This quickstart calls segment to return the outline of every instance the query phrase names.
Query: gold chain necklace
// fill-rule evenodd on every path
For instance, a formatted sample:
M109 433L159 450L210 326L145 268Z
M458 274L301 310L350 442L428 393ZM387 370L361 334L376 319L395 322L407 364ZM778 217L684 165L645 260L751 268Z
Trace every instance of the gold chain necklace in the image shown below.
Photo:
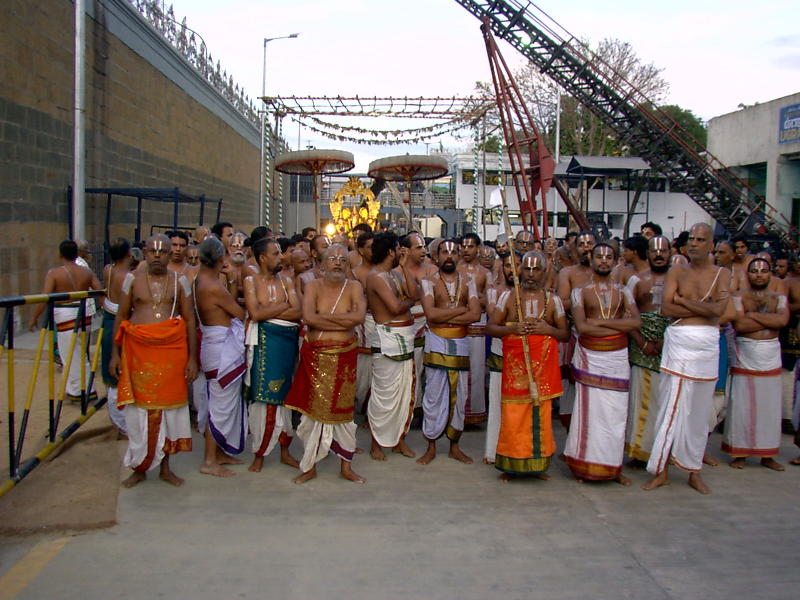
M156 318L160 319L161 317L160 307L162 303L164 295L164 289L162 288L157 298L156 295L153 291L153 289L149 275L149 271L145 270L146 279L149 291L151 298L154 315Z
M610 320L612 315L616 314L619 308L621 301L621 294L618 300L617 305L612 311L609 302L609 310L608 314L604 313L603 308L603 302L600 296L597 291L597 285L593 286L594 292L598 301L601 317L605 320Z
M460 295L460 273L456 272L457 273L455 283L455 295L451 295L448 286L448 282L446 282L440 272L440 277L445 287L446 292L448 296L449 304L451 308L455 308L457 306L457 302Z

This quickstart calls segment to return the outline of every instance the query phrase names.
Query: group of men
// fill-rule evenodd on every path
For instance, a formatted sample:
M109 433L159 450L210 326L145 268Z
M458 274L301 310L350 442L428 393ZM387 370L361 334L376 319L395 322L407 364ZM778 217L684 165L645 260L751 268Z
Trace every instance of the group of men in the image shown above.
M624 454L653 475L643 488L649 491L666 483L670 464L689 471L689 484L703 494L711 491L700 477L709 433L725 418L723 449L739 469L750 455L770 469L784 470L777 460L786 395L793 396L778 336L800 306L800 279L773 277L771 256L738 254L726 265L728 241L714 243L711 227L697 223L678 248L651 222L619 248L587 231L570 235L560 248L554 238L539 242L527 231L489 245L474 234L427 242L417 231L402 236L358 226L351 240L322 236L308 229L293 238L276 238L264 227L247 236L226 222L209 229L197 228L192 239L181 230L148 238L143 262L133 268L129 242L120 238L110 244L111 264L104 270L104 371L112 420L130 439L124 463L134 471L122 485L133 486L160 464L160 478L178 486L183 481L170 470L169 455L191 448L189 396L206 443L201 473L228 478L250 439L251 471L261 471L265 457L278 445L282 462L300 470L296 484L316 477L316 464L331 452L340 458L342 478L365 482L350 466L357 452L356 421L362 418L371 435L370 457L386 461L385 449L416 459L407 438L416 409L427 448L416 462L426 465L437 457L437 439L447 437L451 459L472 463L458 443L466 425L486 421L484 462L500 469L503 482L524 474L544 479L556 448L553 424L555 410L568 431L562 457L577 480L612 480L631 485L623 470ZM45 291L100 288L89 270L75 265L71 246L61 251L64 265L48 274ZM299 462L289 451L295 435L305 448Z

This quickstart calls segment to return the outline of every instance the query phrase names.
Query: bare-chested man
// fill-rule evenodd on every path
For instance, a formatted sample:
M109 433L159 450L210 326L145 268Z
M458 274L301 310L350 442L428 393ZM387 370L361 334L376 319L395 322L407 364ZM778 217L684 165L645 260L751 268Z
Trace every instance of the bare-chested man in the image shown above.
M427 250L424 238L419 232L410 232L401 239L401 257L405 257L403 269L409 272L416 281L421 282L424 278L432 275L438 271L437 266L427 259ZM425 339L425 332L427 324L420 296L410 310L414 320L414 356L416 380L415 389L415 411L418 417L421 416L422 406L422 394L425 372L423 362ZM399 266L396 270L400 270Z
M193 235L194 244L193 245L197 246L208 237L211 235L211 231L208 227L200 226L195 228Z
M217 222L211 229L211 233L219 239L223 244L227 253L230 243L230 239L234 232L234 226L229 222Z
M575 245L579 263L561 268L558 274L556 291L569 314L571 307L571 297L573 290L581 288L592 281L594 273L591 267L591 253L596 241L594 234L590 231L582 231L575 237ZM577 333L573 328L571 341L560 345L560 351L564 392L559 401L559 420L569 430L575 397L575 386L571 379L570 373L574 343L577 338Z
M713 247L713 232L707 224L699 223L690 229L686 250L690 261L690 265L674 265L670 269L665 280L661 312L665 316L678 319L666 329L660 369L659 396L659 412L654 443L647 469L654 477L641 487L647 491L668 483L668 467L670 462L690 472L689 485L699 492L706 494L711 492L700 476L707 440L709 416L713 408L714 387L718 376L719 341L719 322L728 304L730 291L730 272L711 263L710 254Z
M731 240L734 247L735 256L731 267L737 274L736 281L743 286L747 284L747 266L751 257L746 235L742 234L736 234ZM738 284L736 289L739 289Z
M145 251L146 267L127 274L123 281L115 325L115 343L109 369L119 379L118 406L125 406L125 417L129 441L123 464L134 471L121 485L131 487L144 480L148 470L160 464L160 479L178 487L184 482L172 472L169 465L169 455L183 451L191 451L192 443L188 404L188 385L195 378L197 371L197 341L191 288L186 278L168 270L167 266L171 240L161 233L147 239Z
M636 235L626 239L623 243L622 256L625 262L624 266L617 265L612 274L615 282L626 285L630 277L638 273L648 270L649 267L647 257L648 243L647 239L640 235Z
M319 258L324 277L307 282L302 301L302 312L308 331L300 353L300 362L290 391L284 404L303 413L297 433L306 445L300 465L302 474L293 481L300 484L316 477L316 463L332 452L341 458L341 477L361 484L366 480L351 470L351 462L356 450L356 426L353 420L357 355L358 351L355 328L363 322L366 310L366 299L361 283L347 278L348 256L345 246L335 244L327 248Z
M370 234L370 240L373 233L371 226L366 223L358 223L353 229L351 234L352 238L350 242L353 249L349 251L349 261L351 273L360 265L365 263L369 264L369 258L365 259L363 255L358 249L358 239L363 234ZM363 281L361 285L365 285Z
M625 451L631 458L629 466L644 468L649 457L654 437L656 418L658 414L657 404L661 355L664 333L670 321L660 314L665 277L669 267L670 243L665 236L653 236L648 243L648 261L650 268L629 278L627 285L634 297L642 322L641 328L630 331L629 358L631 365L629 400L629 414L626 438Z
M170 260L168 264L168 269L177 273L188 277L188 272L191 267L186 258L188 246L188 237L186 233L180 230L172 231L167 234L171 243Z
M593 282L572 291L572 312L579 335L572 363L572 370L576 388L576 400L564 453L567 464L577 480L613 480L627 487L632 482L622 474L622 468L628 408L629 370L627 333L642 326L636 304L629 290L612 282L611 273L617 258L613 247L604 243L594 245L592 256Z
M224 248L217 238L208 238L200 246L200 259L201 265L194 283L195 300L201 334L200 359L207 383L208 415L206 423L199 423L201 430L205 426L205 448L204 459L200 469L201 473L221 477L229 477L235 474L224 464L241 464L241 460L231 457L244 451L247 428L246 409L241 395L242 377L246 368L244 341L244 310L219 280L225 254Z
M566 234L565 242L556 252L556 267L559 271L567 267L579 264L580 260L579 254L576 246L577 232L571 231Z
M423 400L423 433L428 443L426 453L417 460L421 464L428 464L436 457L436 440L445 433L450 441L450 457L465 463L471 463L472 459L462 452L458 444L464 425L465 409L468 391L468 370L470 366L468 326L480 318L481 305L475 285L472 279L458 272L459 244L453 240L446 240L439 245L438 252L439 273L422 280L423 295L422 302L429 328L426 334L424 361L426 381Z
M120 434L125 434L127 429L124 412L124 407L118 408L117 403L118 392L117 388L118 380L109 370L113 346L114 323L116 318L122 293L122 284L130 270L131 261L130 244L125 238L117 238L109 244L109 256L112 262L104 267L103 278L106 285L106 295L103 305L103 315L102 356L101 367L103 380L107 390L107 404L110 420Z
M65 398L73 402L81 401L82 392L91 394L92 390L81 390L81 372L84 371L84 381L88 380L88 375L90 368L85 351L81 350L80 336L75 339L71 359L69 350L74 331L76 336L82 329L82 324L89 331L91 325L90 306L94 307L95 299L86 299L83 324L77 322L80 310L80 301L57 305L54 310L54 315L59 353L65 369L69 368L68 373ZM60 265L49 270L46 274L42 294L103 289L100 283L89 268L77 265L78 249L76 242L69 240L59 243L59 255ZM46 307L47 303L38 303L33 313L29 328L31 332L39 329L39 319Z
M518 475L533 475L541 479L550 479L546 472L556 448L552 429L551 402L562 393L557 340L566 341L570 335L561 299L553 292L543 288L548 272L545 256L539 251L530 251L522 258L519 296L518 301L514 289L503 290L492 313L486 332L496 338L502 338L503 369L502 378L502 416L495 454L491 461L502 473L501 480L506 482ZM507 270L512 277L511 285L513 289L513 271L510 256Z
M487 283L491 285L491 276L489 271L481 265L478 258L481 246L481 239L476 233L468 233L462 237L461 248L461 259L457 267L459 273L470 278L474 281L481 304L482 312L478 321L469 326L468 333L470 344L470 372L469 393L465 410L465 424L470 425L482 423L486 418L485 362L486 356L485 325L487 321L487 316L485 312L485 290Z
M301 249L294 249L291 254L291 271L293 276L293 280L296 281L299 277L301 275L311 268L311 260L307 252Z
M187 247L186 254L186 261L191 268L196 271L199 266L199 244L192 244Z
M316 279L322 278L322 256L325 251L331 244L330 238L323 235L315 235L310 244L310 250L311 268L307 269L299 276L295 278L296 291L302 303L302 299L307 283Z
M753 258L747 268L749 289L737 293L733 298L736 315L734 322L736 333L736 364L731 367L731 379L722 450L730 454L733 459L729 466L742 469L748 456L755 456L761 458L761 465L777 471L783 471L784 467L774 459L780 451L782 406L781 360L778 330L788 323L789 313L785 296L768 290L772 267L765 258Z
M361 232L356 240L356 253L361 259L354 267L351 259L351 271L352 277L360 282L366 290L367 278L373 267L371 261L371 257L374 234L370 232Z
M259 275L249 275L245 280L245 301L250 320L246 339L249 355L249 420L254 458L249 470L255 472L261 471L264 459L279 441L281 462L296 468L300 465L288 452L294 434L290 410L285 405L285 399L290 389L297 361L299 328L301 309L291 278L282 272L282 256L278 242L264 238L254 243L253 252L259 266Z
M243 282L245 277L256 271L247 263L247 256L245 247L246 235L241 232L236 232L230 236L227 251L227 255L223 257L223 264L218 276L232 297L241 304L243 304L244 294L244 287Z
M516 236L514 246L515 250L524 254L525 253L533 249L535 238L532 232L525 230L520 230Z
M373 267L367 278L367 302L375 320L375 331L370 345L377 350L372 356L372 370L371 393L367 411L372 435L371 457L376 460L386 460L382 447L391 447L393 451L412 458L416 455L406 444L405 437L411 422L415 400L414 335L414 321L410 311L418 298L417 281L404 267L408 257L401 257L399 240L394 233L386 232L375 236L372 247L371 259Z

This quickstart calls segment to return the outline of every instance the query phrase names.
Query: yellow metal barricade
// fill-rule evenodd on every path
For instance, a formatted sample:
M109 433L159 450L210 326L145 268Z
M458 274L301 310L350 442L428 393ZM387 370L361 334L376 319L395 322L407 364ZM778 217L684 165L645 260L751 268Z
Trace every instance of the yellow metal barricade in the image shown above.
M105 290L84 291L9 297L0 299L0 308L6 309L0 330L0 364L5 358L8 414L8 479L0 484L0 498L10 490L48 456L105 404L107 398L98 398L92 391L101 351L102 327L97 332L94 352L88 370L86 358L90 344L91 331L87 330L86 302L94 302L94 298L105 296ZM17 408L16 403L14 314L19 306L47 302L45 322L39 333L34 355L32 371L28 383L21 418L17 427ZM41 362L47 346L48 412L47 443L32 457L22 463L22 450L25 443ZM59 384L56 389L55 338L58 327L55 317L55 308L67 305L77 309L67 353L61 355L63 370ZM67 396L67 385L76 347L79 343L80 350L77 354L80 361L80 396L71 399L80 401L80 416L59 432L58 428L63 404Z

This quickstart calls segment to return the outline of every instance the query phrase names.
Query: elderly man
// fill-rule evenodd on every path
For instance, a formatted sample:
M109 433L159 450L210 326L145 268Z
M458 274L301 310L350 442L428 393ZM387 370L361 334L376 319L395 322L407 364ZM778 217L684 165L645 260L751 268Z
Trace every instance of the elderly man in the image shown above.
M112 374L118 378L118 406L126 406L125 414L129 443L122 463L134 471L123 483L123 487L131 487L145 479L148 470L160 464L160 479L179 487L184 481L172 472L169 465L169 455L191 450L192 444L188 405L188 384L195 378L197 371L197 341L191 287L186 278L166 269L171 242L164 234L156 234L147 240L145 252L146 268L127 274L122 284L115 324L115 342L109 367Z
M785 468L774 459L780 450L782 397L780 344L777 331L788 323L789 313L785 296L767 290L771 276L769 261L756 257L749 264L747 270L749 290L739 292L732 300L737 313L733 323L737 333L736 344L736 362L731 368L731 383L722 449L733 457L730 467L742 469L748 456L759 456L762 466L781 472Z
M468 387L470 360L467 327L479 319L481 307L474 281L458 272L459 244L454 240L445 240L438 247L439 272L422 280L422 303L429 329L426 333L425 352L424 358L426 382L423 399L423 433L428 443L427 452L416 461L421 464L428 464L436 457L436 440L445 433L450 441L450 457L465 463L471 463L472 459L461 451L458 443L463 430Z
M500 430L496 448L495 468L503 472L500 479L505 482L518 475L534 475L542 479L549 479L546 473L556 446L552 432L551 401L562 393L557 340L567 340L569 331L563 306L558 296L543 288L547 275L547 261L540 251L531 251L524 255L521 262L521 288L517 297L512 289L505 289L498 299L487 326L487 333L503 339L503 363Z
M577 480L613 480L627 487L632 482L622 474L622 467L628 407L629 373L627 333L642 326L636 304L628 289L612 282L611 273L617 257L614 249L609 244L601 243L594 246L592 253L592 267L594 274L592 282L572 292L572 313L579 336L572 362L572 371L576 388L575 407L564 452L567 464Z
M222 244L217 238L209 238L200 244L200 268L194 282L196 307L201 335L200 359L206 380L208 415L205 430L205 454L203 463L200 468L201 473L221 477L228 477L235 474L224 464L241 464L240 460L230 457L244 451L247 428L247 418L245 405L241 394L242 378L246 369L244 339L244 310L222 284L218 276L222 268L225 252Z
M300 465L289 453L293 432L290 410L285 407L285 399L290 389L297 360L299 328L301 309L291 278L281 272L282 258L278 242L265 238L255 242L253 250L260 272L245 279L245 302L251 320L247 334L249 374L249 420L254 458L249 471L260 472L264 459L279 441L281 462L296 468Z
M343 245L335 244L328 247L319 258L324 277L307 282L302 300L302 314L308 330L300 355L300 362L290 391L285 402L286 406L299 411L303 414L297 433L305 445L304 454L300 463L302 474L294 479L294 483L301 484L317 476L315 465L331 451L341 458L340 477L361 484L366 480L354 472L350 464L356 449L355 425L353 418L355 395L357 352L356 327L363 322L366 310L366 300L361 284L346 277L348 262L347 250Z
M699 223L691 228L687 245L690 264L670 266L664 285L661 315L678 319L666 329L660 371L658 413L655 440L646 469L655 476L641 487L648 491L668 483L668 467L670 462L690 472L688 484L703 495L711 492L700 476L707 439L709 416L712 412L714 388L718 376L719 336L719 322L729 301L730 287L730 271L712 264L710 256L713 245L713 232L707 224Z

